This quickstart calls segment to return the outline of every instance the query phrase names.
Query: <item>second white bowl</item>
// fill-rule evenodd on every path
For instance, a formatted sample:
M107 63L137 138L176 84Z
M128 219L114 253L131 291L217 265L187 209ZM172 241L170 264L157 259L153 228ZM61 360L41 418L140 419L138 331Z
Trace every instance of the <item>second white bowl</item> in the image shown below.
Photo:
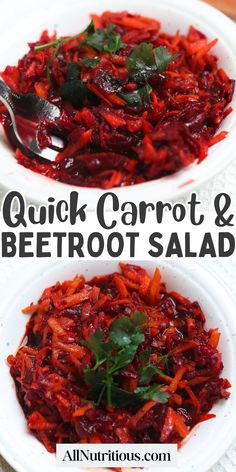
M76 262L69 261L51 264L37 264L37 268L27 265L23 270L16 272L4 292L4 301L1 305L0 320L0 369L1 373L0 394L0 452L13 467L19 472L56 472L56 460L54 455L47 452L42 444L27 430L25 418L17 399L13 383L6 360L9 354L15 353L24 332L28 317L21 313L21 309L32 301L37 301L44 288L60 280L71 278L77 273L84 274L87 279L93 276L112 272L117 270L117 262L92 261ZM227 378L232 382L233 386L229 400L218 402L213 411L216 415L215 419L202 423L194 430L184 446L179 451L179 466L176 472L205 472L222 456L235 437L236 407L236 391L234 382L236 377L236 345L235 341L236 329L235 304L228 293L218 281L197 263L193 265L181 263L162 262L158 264L161 270L163 280L166 281L168 290L175 290L200 303L207 317L207 327L219 328L221 335L219 349L222 353L224 365L222 376ZM137 262L135 262L153 273L156 266L155 262ZM150 472L155 472L155 468L149 468Z

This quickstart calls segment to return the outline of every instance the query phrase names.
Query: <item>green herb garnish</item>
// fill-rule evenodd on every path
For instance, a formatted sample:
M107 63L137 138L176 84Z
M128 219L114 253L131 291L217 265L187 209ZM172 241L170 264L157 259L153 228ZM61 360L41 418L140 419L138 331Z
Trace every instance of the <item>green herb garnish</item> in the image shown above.
M139 108L144 108L149 106L150 104L150 95L152 91L152 87L147 83L143 87L139 88L133 92L128 93L124 92L122 92L119 94L127 103L130 107Z
M80 77L80 71L78 65L78 63L67 63L67 68L66 79L64 80L69 81L81 78Z
M167 354L163 355L159 354L157 357L157 360L161 367L165 367L165 369L168 375L170 374L170 361L171 351Z
M104 46L104 51L110 54L114 54L121 49L124 49L126 46L126 44L122 42L121 36L120 35L115 33L114 30L115 25L111 24L110 23L107 27L106 40L107 41L105 45Z
M147 387L140 387L136 389L136 395L141 397L143 399L148 401L153 400L159 403L165 403L168 401L169 395L168 393L160 389L164 385L155 384L154 385Z
M126 60L126 65L132 77L137 83L144 82L149 79L152 74L156 73L160 73L165 71L168 66L178 55L173 55L163 46L158 47L154 49L151 44L145 42L133 48L132 52Z
M148 79L155 73L160 73L166 70L168 66L178 55L173 55L163 46L153 49L152 45L148 43L142 43L134 48L126 60L126 66L133 80L138 84L145 84L133 92L129 93L122 92L120 95L127 103L130 107L139 108L144 108L150 105L150 95L152 91L152 88L148 82Z
M92 67L96 67L97 64L100 63L100 59L98 58L85 58L81 60L78 63L79 66L84 66L94 68Z
M95 370L108 359L111 353L112 349L112 344L110 343L103 343L102 339L102 335L101 331L96 331L95 333L90 335L90 337L86 340L82 341L81 344L89 348L94 355L96 360L96 363L93 369L94 370Z
M52 81L51 80L50 73L51 66L62 44L66 43L81 36L82 34L87 33L87 37L80 43L80 46L85 45L90 46L100 52L106 52L110 54L115 54L119 50L127 46L123 43L120 35L115 33L113 24L109 24L106 29L101 28L95 29L93 19L86 29L82 32L78 34L65 38L61 37L56 40L40 45L35 46L34 49L35 51L39 51L54 47L56 48L53 53L49 59L46 66L48 82ZM101 61L98 59L86 58L79 61L78 65L84 65L88 67L94 67Z
M67 71L66 78L64 84L60 88L60 93L63 99L68 101L72 103L76 107L80 106L87 101L89 93L90 93L85 84L81 81L80 76L79 63L67 63Z
M117 346L121 347L126 346L132 344L137 346L144 341L144 337L143 330L141 326L145 321L145 315L138 312L134 312L131 318L124 316L112 323L110 331L109 337Z
M79 79L73 79L75 80L66 81L60 88L60 94L63 99L68 101L72 103L73 106L77 108L79 107L87 100L88 96L88 90L85 84Z
M141 385L150 383L150 382L154 376L159 375L163 375L163 373L160 369L156 368L153 364L149 364L145 366L140 368L139 372L140 378L140 383Z
M139 354L139 360L143 363L148 363L151 355L151 348L147 348Z
M159 354L157 357L157 359L161 364L161 362L166 365L168 364L169 360L169 355L170 353L163 355Z
M50 71L51 66L53 62L56 57L59 50L62 44L66 43L81 36L82 34L87 33L88 35L92 35L95 31L94 24L93 19L83 32L66 38L61 37L56 40L40 45L38 45L34 47L34 51L39 51L51 48L51 47L55 47L55 49L53 53L49 59L46 66L47 76L48 82L50 83L51 82Z
M102 28L97 28L92 34L88 34L87 38L82 41L81 45L85 45L89 46L98 51L101 52L104 50L104 43L106 35L105 34L105 30Z
M49 59L46 66L47 78L47 79L50 84L51 79L50 75L51 71L51 66L58 52L61 45L61 44L59 41L58 44L57 44L53 53Z
M170 63L174 61L179 55L180 54L171 54L167 48L163 46L161 46L159 47L154 49L153 54L154 52L155 61L158 73L159 72L160 73L165 71Z
M96 29L92 34L88 34L87 38L80 44L87 45L91 47L100 52L106 52L110 54L115 54L119 50L126 47L126 44L123 43L120 35L114 32L114 24L108 24L106 29L100 28Z
M134 312L131 318L123 316L113 322L110 329L108 342L103 342L102 332L98 331L91 335L82 344L88 348L95 355L95 364L93 368L89 369L84 369L84 378L86 383L90 385L89 398L98 405L105 400L108 406L114 405L119 408L123 408L134 402L152 399L160 403L166 402L168 398L168 394L160 389L161 385L154 385L137 388L134 392L129 392L119 387L117 383L117 374L134 360L139 346L145 340L143 326L145 319L145 315L138 312Z
M68 42L79 37L84 33L93 34L95 30L94 27L94 23L92 19L90 23L86 29L80 33L77 34L66 38L61 37L56 40L46 43L45 43L41 45L37 45L34 47L34 51L39 51L47 49L51 47L57 47L57 46Z
M92 19L89 24L83 32L83 33L87 33L89 35L93 34L95 31L94 21Z

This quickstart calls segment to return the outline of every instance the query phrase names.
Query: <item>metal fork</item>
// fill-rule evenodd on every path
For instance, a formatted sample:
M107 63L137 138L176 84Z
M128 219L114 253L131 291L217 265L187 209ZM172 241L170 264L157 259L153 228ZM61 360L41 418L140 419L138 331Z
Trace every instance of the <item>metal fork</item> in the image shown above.
M59 118L61 113L58 107L32 93L18 95L7 85L0 79L0 100L6 107L9 113L10 121L6 123L6 129L8 137L14 147L20 149L23 153L29 157L36 158L44 162L47 161L55 161L56 155L65 148L65 143L60 137L53 134L51 136L52 140L52 144L44 150L40 149L38 145L37 134L37 126L43 121L52 122Z

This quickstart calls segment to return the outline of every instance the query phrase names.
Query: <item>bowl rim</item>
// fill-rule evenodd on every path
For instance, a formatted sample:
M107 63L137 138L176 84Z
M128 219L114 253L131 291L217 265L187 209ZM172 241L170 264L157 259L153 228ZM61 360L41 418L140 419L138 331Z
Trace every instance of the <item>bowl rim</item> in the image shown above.
M229 287L218 277L200 263L193 266L186 262L182 263L169 261L160 261L164 267L168 266L170 270L176 270L176 274L180 270L188 268L193 274L197 272L197 277L195 281L198 285L199 280L203 280L212 287L215 287L215 293L220 293L229 312L235 312L235 298L233 297ZM79 271L79 261L58 261L52 264L44 262L40 262L36 267L29 264L25 265L28 269L23 271L25 275L22 278L22 269L18 268L11 278L11 285L18 288L13 289L10 294L6 299L1 307L1 312L6 314L0 318L0 337L4 327L2 323L7 316L5 309L13 298L15 294L19 292L19 288L27 281L30 282L36 273L40 277L44 269L48 268L49 274L57 269L62 270L63 267L73 266L73 271ZM236 435L234 426L236 417L236 397L232 395L232 400L234 407L230 416L227 420L228 425L219 447L217 447L214 457L210 457L206 463L204 461L204 468L198 469L205 472L217 462L231 444ZM17 445L10 445L10 439L6 440L6 432L0 424L0 452L10 465L15 468L17 472L28 472L27 466L27 462L22 461L22 457L20 453L17 449ZM228 328L232 327L236 334L236 318L228 315L227 321L231 320ZM154 265L156 265L156 261L134 261L138 264L149 264L150 270L154 270ZM232 349L236 354L236 346L232 336L230 340ZM38 472L37 466L32 468L33 472ZM235 395L235 387L233 387L233 392ZM90 261L96 265L96 261ZM112 261L116 265L118 261ZM97 264L98 270L99 273L99 264ZM19 283L19 275L21 278ZM108 263L112 262L106 261Z
M235 107L230 116L230 121L232 125L227 138L211 148L210 154L203 162L188 167L170 176L155 180L130 186L110 189L123 201L128 200L134 196L142 195L142 198L147 199L158 193L163 195L163 199L170 200L176 200L196 189L222 171L234 158L234 142L233 135L236 130L236 91L235 93ZM71 191L78 191L88 204L88 209L94 210L96 201L105 191L97 188L80 187L62 183L33 172L18 164L13 154L8 147L8 155L0 173L0 183L7 189L13 189L21 191L29 201L37 204L46 203L49 196L59 199L63 197L68 197ZM216 31L216 36L220 38L221 44L225 44L235 56L234 65L236 79L236 46L233 40L236 33L236 24L230 19L210 5L198 0L159 0L158 6L156 0L145 0L149 5L154 7L156 12L159 8L165 8L173 12L180 11L181 7L190 15L195 16ZM143 3L143 1L130 0L129 5L133 10ZM0 148L2 152L6 151L6 142L0 138ZM86 0L86 10L91 10L94 0ZM9 39L9 29L0 34L1 39ZM77 3L73 0L68 0L68 8L74 8ZM57 0L57 8L63 9L64 0ZM48 16L53 10L53 1L47 9ZM109 6L109 0L101 0L101 4ZM223 154L221 158L215 159L219 154ZM30 23L31 14L26 18ZM217 28L220 28L221 32L217 35ZM115 0L117 6L120 0ZM118 10L112 6L112 10Z

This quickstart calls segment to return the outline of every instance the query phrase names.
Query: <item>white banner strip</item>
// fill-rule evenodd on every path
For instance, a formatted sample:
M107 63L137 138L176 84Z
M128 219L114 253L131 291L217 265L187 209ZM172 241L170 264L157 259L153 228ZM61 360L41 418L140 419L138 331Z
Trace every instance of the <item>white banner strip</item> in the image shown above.
M177 465L177 444L57 444L56 456L57 460L57 466L63 467L78 467L79 466L84 468L115 467L131 467L158 466L158 469L162 467L171 467L175 468Z

